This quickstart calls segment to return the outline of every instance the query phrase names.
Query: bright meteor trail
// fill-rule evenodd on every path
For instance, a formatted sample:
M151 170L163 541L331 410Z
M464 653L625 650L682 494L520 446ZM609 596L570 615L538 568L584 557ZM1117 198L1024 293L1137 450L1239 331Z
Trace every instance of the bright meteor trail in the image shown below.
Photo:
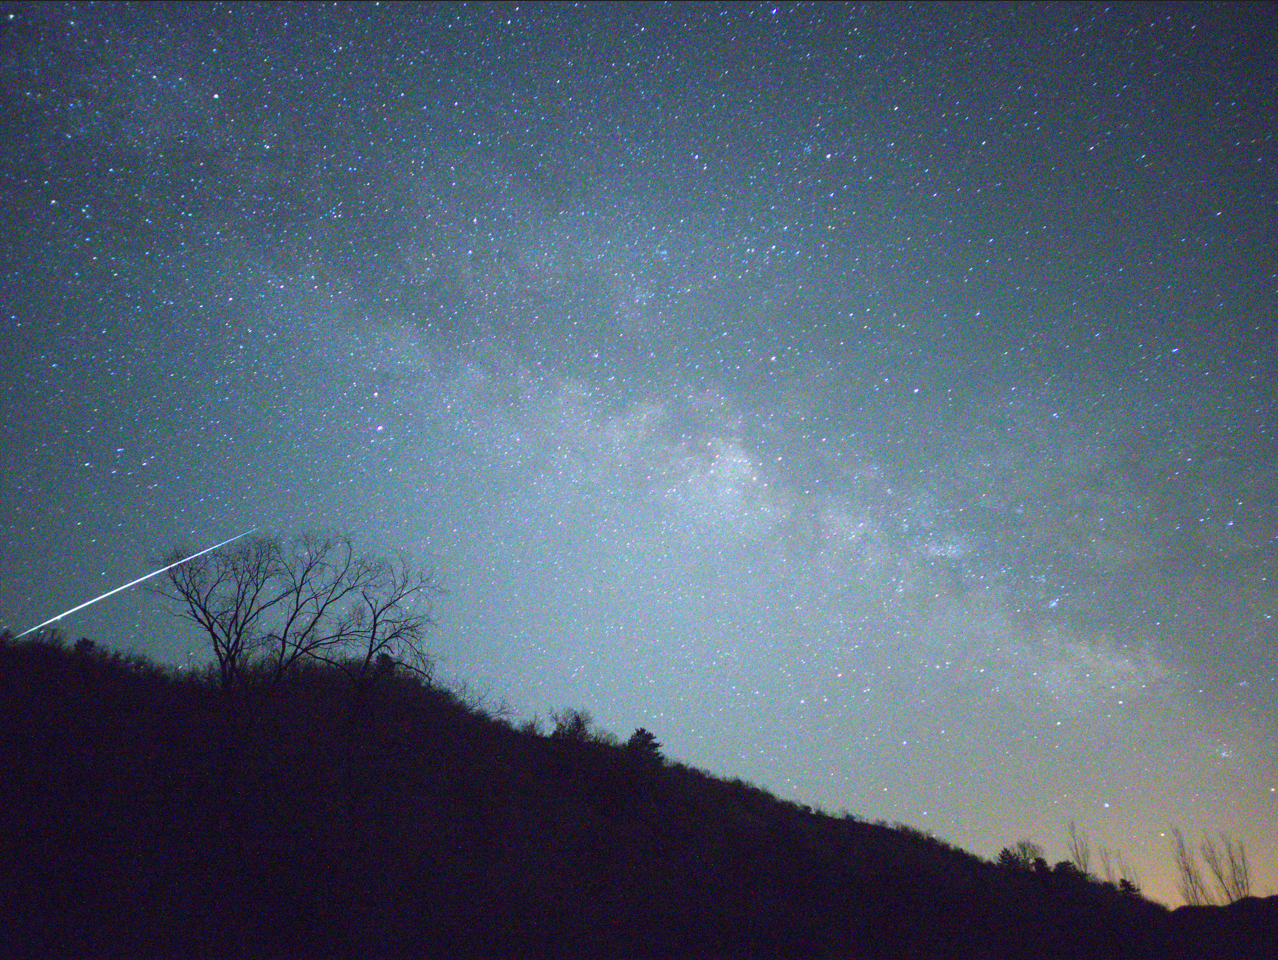
M55 616L19 634L19 638L54 623L63 618L164 572L198 557L213 551L255 532L256 527L227 540L147 574Z

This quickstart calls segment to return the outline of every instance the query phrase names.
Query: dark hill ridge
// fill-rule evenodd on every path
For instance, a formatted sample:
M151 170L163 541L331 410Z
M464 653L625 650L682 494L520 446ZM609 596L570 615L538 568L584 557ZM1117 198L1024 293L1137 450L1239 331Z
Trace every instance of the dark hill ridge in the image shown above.
M1074 874L1001 868L914 831L834 817L777 799L765 791L614 744L519 731L443 689L394 673L358 684L334 668L301 672L271 690L264 681L230 695L201 678L180 678L143 660L47 644L0 644L0 791L5 819L0 956L58 957L268 956L602 958L831 957L1274 958L1274 898L1219 911L1175 912Z

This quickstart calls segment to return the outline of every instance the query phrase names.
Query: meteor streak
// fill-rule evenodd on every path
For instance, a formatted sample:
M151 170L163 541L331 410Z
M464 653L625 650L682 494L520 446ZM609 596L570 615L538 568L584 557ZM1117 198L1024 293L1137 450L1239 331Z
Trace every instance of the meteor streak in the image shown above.
M17 635L18 639L55 622L100 601L200 556L207 554L254 532L256 527L227 540L147 574L55 616Z

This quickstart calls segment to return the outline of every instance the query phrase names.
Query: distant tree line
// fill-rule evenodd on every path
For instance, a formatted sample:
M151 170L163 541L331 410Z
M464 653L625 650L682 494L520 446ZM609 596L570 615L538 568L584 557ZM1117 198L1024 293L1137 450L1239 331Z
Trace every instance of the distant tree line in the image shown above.
M1217 841L1205 833L1195 852L1179 828L1172 828L1172 853L1179 880L1179 890L1188 906L1224 905L1239 901L1251 895L1251 873L1244 844L1232 840L1222 832ZM1117 855L1118 872L1114 867L1114 854L1102 846L1097 853L1102 868L1098 876L1092 873L1092 849L1087 837L1072 820L1069 826L1069 858L1050 867L1039 844L1023 839L1012 846L1003 848L996 860L999 866L1012 871L1076 879L1094 879L1115 887L1124 894L1135 895L1140 894L1140 887L1121 854ZM1206 868L1206 878L1198 860L1199 856Z

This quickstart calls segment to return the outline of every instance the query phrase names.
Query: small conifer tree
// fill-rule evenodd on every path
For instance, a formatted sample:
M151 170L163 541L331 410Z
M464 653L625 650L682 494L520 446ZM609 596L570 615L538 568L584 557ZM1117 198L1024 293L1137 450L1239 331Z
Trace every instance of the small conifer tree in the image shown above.
M652 733L641 727L635 730L627 742L626 747L627 753L633 758L645 764L659 766L663 764L664 758L661 753L661 745Z

